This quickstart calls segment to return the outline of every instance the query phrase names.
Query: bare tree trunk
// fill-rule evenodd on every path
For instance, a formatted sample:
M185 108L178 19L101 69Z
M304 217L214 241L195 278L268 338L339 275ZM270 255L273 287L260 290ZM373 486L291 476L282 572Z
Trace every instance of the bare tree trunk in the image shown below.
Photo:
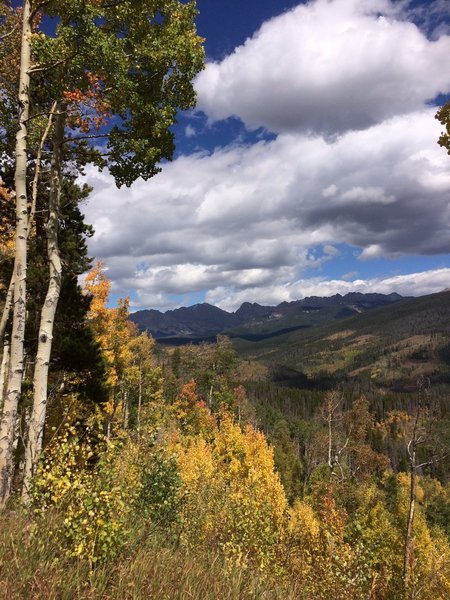
M10 368L7 391L0 423L0 506L4 506L10 494L11 483L13 472L13 446L18 404L21 393L22 385L24 341L26 314L26 287L28 220L27 185L26 179L27 173L27 126L29 115L29 92L30 78L29 74L31 54L31 27L30 0L24 0L23 7L23 18L18 100L20 109L18 130L16 136L16 154L15 177L16 205L15 257L14 268L14 300Z
M412 447L410 451L410 471L410 484L409 507L405 537L404 561L403 568L403 577L405 588L405 600L409 599L409 583L413 575L411 566L412 546L413 538L412 538L415 509L416 491L416 455L415 440L413 440Z
M328 465L330 469L330 477L332 476L333 472L332 451L332 414L330 411L327 416L328 434Z
M138 437L140 436L141 426L141 417L142 395L142 364L140 364L139 367L139 378L138 399L137 420L137 427Z
M36 469L42 447L42 442L46 413L48 394L48 375L52 344L54 324L58 302L60 297L62 268L58 240L58 231L62 160L62 152L65 118L64 113L60 112L55 116L55 124L49 200L49 214L46 226L48 260L49 264L49 283L45 301L42 307L33 382L33 404L28 434L28 438L25 456L25 464L24 481L22 497L27 502L31 481Z
M0 369L0 413L3 408L3 401L6 385L7 375L9 370L10 354L10 347L8 335L4 337L3 350L2 361Z
M431 429L431 421L425 433L419 423L424 417L421 398L420 395L416 410L410 439L407 448L410 466L410 482L409 505L405 536L403 571L404 594L405 600L414 597L414 573L412 557L413 549L413 529L415 510L417 469L422 465L417 465L417 452L418 446L424 443L430 435ZM419 383L421 395L424 384L420 379Z
M208 395L208 407L210 408L212 407L212 403L214 386L214 378L212 382L211 381L210 389ZM213 377L215 377L216 367L215 363L214 362L212 367L213 373Z

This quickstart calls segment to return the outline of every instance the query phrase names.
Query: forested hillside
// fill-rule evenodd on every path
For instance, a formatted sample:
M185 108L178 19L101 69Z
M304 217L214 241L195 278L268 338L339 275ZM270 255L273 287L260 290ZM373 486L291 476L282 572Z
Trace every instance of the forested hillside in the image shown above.
M88 404L77 392L56 391L49 406L43 453L30 494L31 514L15 503L2 514L1 585L8 597L57 598L62 588L67 597L98 598L172 597L277 598L399 598L406 589L420 598L446 598L450 550L448 529L450 489L445 459L449 432L447 421L436 422L425 384L412 399L408 411L395 409L378 418L363 395L348 397L340 390L312 393L299 390L288 402L297 405L290 419L275 407L278 400L286 409L288 396L273 395L267 412L254 400L254 383L267 381L268 371L262 364L239 359L226 336L214 343L160 350L146 333L139 334L129 322L127 303L108 309L109 282L98 264L85 280L92 299L87 321L103 360L105 397L99 405ZM413 506L410 488L411 480L415 486Z
M403 405L379 413L363 394L337 387L328 391L282 387L270 380L270 370L260 362L239 359L228 337L219 337L216 343L157 349L153 339L130 324L127 302L108 308L110 284L100 263L86 276L85 289L91 301L86 323L100 360L97 372L102 391L98 388L92 401L80 391L94 389L80 370L77 389L60 383L69 373L56 361L51 373L54 390L49 406L42 454L25 509L13 498L1 517L3 542L0 553L0 583L7 597L57 598L62 588L67 597L94 598L123 598L168 597L291 598L399 598L406 590L420 598L445 598L448 593L450 484L446 458L450 429L446 413L438 416L425 379ZM20 486L20 461L15 485Z
M256 359L274 368L292 369L293 374L302 374L309 379L311 385L320 384L320 379L357 381L368 380L380 388L402 391L413 390L418 376L427 377L434 385L448 383L448 341L450 333L450 292L446 291L436 294L402 301L388 307L381 307L367 313L300 330L258 337L256 327L254 331L254 340L247 334L241 337L238 331L232 334L233 344L241 356Z
M412 411L417 398L426 391L427 406L431 407L440 427L445 429L450 410L449 397L449 383L450 367L448 354L450 314L449 291L404 301L393 306L376 309L368 313L310 328L263 338L256 341L236 337L232 338L233 345L245 363L260 365L260 370L265 368L264 377L252 377L246 388L270 436L279 419L287 422L294 437L294 422L314 419L318 404L326 393L338 388L342 392L344 405L348 406L363 393L377 419L383 420L390 411ZM390 443L384 449L393 464L405 466L406 448Z
M243 303L237 319L225 317L229 336L219 334L212 343L162 345L132 321L128 296L115 302L107 265L88 257L87 239L95 234L81 210L92 189L79 181L87 166L107 170L119 187L152 178L173 156L177 112L195 106L194 78L204 66L203 39L196 33L196 3L168 0L151 2L134 0L24 0L22 6L5 1L0 16L0 201L0 342L0 597L15 600L277 599L282 600L445 600L450 598L450 419L448 401L450 346L449 292L402 301L396 293L312 298L271 307ZM223 326L214 307L202 305L210 320L199 333ZM198 307L180 311L189 320Z

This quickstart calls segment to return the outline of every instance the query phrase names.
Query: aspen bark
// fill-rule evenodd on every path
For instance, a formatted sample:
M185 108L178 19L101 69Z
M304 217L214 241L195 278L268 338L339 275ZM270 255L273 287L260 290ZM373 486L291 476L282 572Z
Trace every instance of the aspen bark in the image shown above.
M129 403L128 394L127 390L124 390L123 395L123 402L122 400L123 408L123 427L126 431L129 427Z
M416 411L411 437L408 444L407 449L410 465L410 481L409 506L405 536L405 541L403 561L403 576L405 600L415 596L410 584L414 585L414 567L412 558L413 550L413 528L415 512L416 490L416 479L418 466L417 463L417 449L419 445L424 443L427 437L419 434L419 421L421 417L422 407L419 401ZM412 591L412 596L409 592Z
M416 488L416 453L415 448L413 448L411 462L409 507L405 539L404 561L403 568L403 577L405 585L405 598L409 598L408 591L408 584L410 579L411 571L412 538L413 525L415 510Z
M414 425L412 437L408 445L408 451L410 462L410 481L409 506L405 536L405 540L403 570L403 576L405 600L409 600L410 596L410 585L413 581L413 577L414 573L412 561L413 543L413 527L415 512L416 490L416 475L417 465L416 458L417 436L417 425L419 414L418 408Z
M65 118L64 113L60 112L55 116L55 124L49 200L49 214L46 226L48 260L49 268L49 282L46 297L42 307L33 380L33 404L28 433L28 437L25 455L25 466L23 492L22 496L24 500L28 501L30 484L38 462L41 451L48 396L48 376L56 311L60 295L62 267L58 239L58 231L62 161L62 152Z
M0 413L3 408L3 400L5 391L7 376L9 370L10 348L9 340L8 336L5 336L3 346L3 350L2 361L0 369Z
M55 102L50 113L47 125L40 142L36 159L35 173L32 186L31 202L31 206L28 217L28 235L33 225L35 214L39 180L41 171L41 162L44 145L48 136L52 123L56 103ZM0 322L0 344L2 344L10 314L13 306L15 274L13 270L8 288ZM5 391L3 388L0 388L0 404L2 404Z
M330 411L327 416L328 432L328 465L330 469L330 474L331 476L333 472L332 451L332 414Z
M3 309L2 316L0 322L0 345L3 341L4 335L5 335L6 327L11 311L13 303L14 289L14 271L10 280L10 281Z
M142 395L142 363L140 363L139 366L139 377L138 398L137 420L137 427L138 437L140 436L141 426L141 417Z
M28 213L27 190L27 126L29 115L29 92L30 78L29 74L31 54L31 13L30 0L24 0L18 99L19 103L19 119L15 150L16 156L15 174L16 214L13 313L10 365L7 390L0 422L0 506L4 506L10 494L11 483L13 472L13 451L17 409L22 387L25 324L26 318L26 285L27 263Z

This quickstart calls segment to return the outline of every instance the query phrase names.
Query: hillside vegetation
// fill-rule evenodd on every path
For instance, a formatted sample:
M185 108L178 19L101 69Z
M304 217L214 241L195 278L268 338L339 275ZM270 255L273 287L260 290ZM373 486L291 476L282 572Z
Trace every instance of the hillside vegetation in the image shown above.
M26 503L19 502L21 446L17 448L16 492L1 516L0 589L4 596L15 599L53 599L246 598L329 600L415 598L419 600L446 599L450 593L450 498L449 475L445 460L450 429L445 418L437 428L431 405L424 404L425 387L411 397L408 410L393 409L380 416L363 394L349 395L339 390L289 388L289 403L284 387L270 380L270 369L258 360L240 360L227 337L219 337L215 343L158 349L153 339L130 324L126 300L108 309L109 282L99 264L85 279L91 298L87 322L103 360L103 397L96 404L73 388L55 387L46 424L43 453ZM406 448L421 439L416 458L411 458ZM344 327L328 334L343 340ZM52 382L59 382L61 374L56 363ZM85 374L87 389L93 385Z
M275 368L284 367L292 371L291 376L301 373L311 380L329 377L334 381L368 379L378 386L392 389L409 391L415 389L419 377L429 378L433 384L448 384L450 373L450 292L446 291L437 294L405 300L388 306L373 309L369 312L339 320L335 320L316 326L285 332L283 330L266 335L264 330L255 327L242 338L239 331L232 331L233 345L242 357L257 360ZM249 333L263 338L250 342Z
M119 0L43 1L3 2L0 24L0 129L2 136L0 283L2 312L0 330L0 597L15 600L171 600L175 599L372 600L449 600L450 591L450 421L448 408L449 330L448 293L403 302L398 295L362 294L306 299L271 307L247 303L231 315L207 304L168 312L159 330L164 346L132 322L129 297L112 303L106 265L98 262L92 269L86 239L93 234L79 207L92 190L79 180L86 167L106 169L119 187L153 177L174 155L174 129L179 111L195 107L194 79L204 66L203 39L196 33L196 2ZM123 194L124 216L135 193ZM162 313L148 311L157 327Z

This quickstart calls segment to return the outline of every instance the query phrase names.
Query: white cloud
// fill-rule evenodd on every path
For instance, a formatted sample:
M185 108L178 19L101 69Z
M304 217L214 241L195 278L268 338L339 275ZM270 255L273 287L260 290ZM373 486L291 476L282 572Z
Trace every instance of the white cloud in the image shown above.
M276 305L284 301L291 301L311 296L327 297L338 293L343 295L352 292L368 293L372 292L388 294L396 292L404 296L419 296L433 293L447 289L450 281L450 268L441 269L384 278L360 279L349 281L345 279L337 280L327 280L319 278L303 279L298 280L289 285L275 285L262 288L256 288L233 293L228 288L218 288L208 293L206 297L206 301L229 311L235 311L244 301L253 300L256 296L261 304Z
M450 37L443 32L438 41L431 41L399 12L399 4L386 0L317 0L298 7L266 22L254 36L219 63L210 63L195 81L199 96L198 107L213 121L238 116L249 129L265 128L274 132L310 131L334 134L353 129L363 129L393 116L415 111L439 93L450 91L450 70L443 68L450 54ZM432 3L435 10L442 10L437 3Z
M109 174L88 169L87 181L95 188L86 210L87 222L93 223L97 234L89 242L91 253L107 262L114 292L125 296L134 290L136 307L173 308L184 294L196 296L207 290L207 301L235 308L244 299L272 304L306 295L322 295L350 291L394 291L415 295L448 287L448 268L396 278L356 279L355 264L341 267L349 272L341 280L327 281L322 277L306 279L304 273L322 269L333 260L344 260L339 244L348 244L358 249L362 274L368 261L388 257L450 253L450 161L436 142L442 129L434 118L435 109L424 104L438 93L450 91L450 71L443 68L450 54L450 38L445 27L436 27L436 16L449 7L440 0L433 0L425 12L409 0L313 0L264 23L260 30L221 62L209 64L196 80L200 107L212 121L238 116L248 128L265 128L276 133L276 139L264 140L264 131L252 146L240 142L183 157L163 166L163 172L148 182L139 180L127 190L117 190ZM202 142L201 128L188 124L184 135ZM415 18L428 37L407 18Z
M344 192L340 197L341 202L345 203L354 201L356 203L381 204L390 204L395 202L396 200L395 196L385 194L382 188L378 187L366 187L356 186Z
M329 244L326 244L323 248L323 250L324 254L330 257L335 257L340 255L340 251L335 247Z
M347 281L354 280L357 276L359 273L356 271L351 271L353 272L349 272L341 276L344 281Z
M325 198L330 198L336 195L336 194L338 190L337 186L335 184L331 184L331 185L324 189L323 188L322 195Z
M170 295L209 290L219 298L241 298L263 301L260 295L280 299L291 297L294 287L285 286L308 267L316 267L333 258L338 243L346 243L363 249L361 258L415 254L434 254L450 252L450 213L449 209L450 177L448 158L436 143L440 129L431 108L408 115L394 118L364 131L349 132L332 142L299 134L284 134L269 142L260 141L252 146L231 146L214 152L181 157L164 167L163 172L148 182L139 180L130 189L118 190L109 174L89 170L87 179L95 189L86 208L87 221L94 224L97 233L90 242L91 253L107 262L116 293L124 295L136 288L140 306L171 304ZM310 249L322 245L321 258L315 258Z
M187 138L194 137L197 133L194 127L190 124L188 124L185 128L185 135Z

